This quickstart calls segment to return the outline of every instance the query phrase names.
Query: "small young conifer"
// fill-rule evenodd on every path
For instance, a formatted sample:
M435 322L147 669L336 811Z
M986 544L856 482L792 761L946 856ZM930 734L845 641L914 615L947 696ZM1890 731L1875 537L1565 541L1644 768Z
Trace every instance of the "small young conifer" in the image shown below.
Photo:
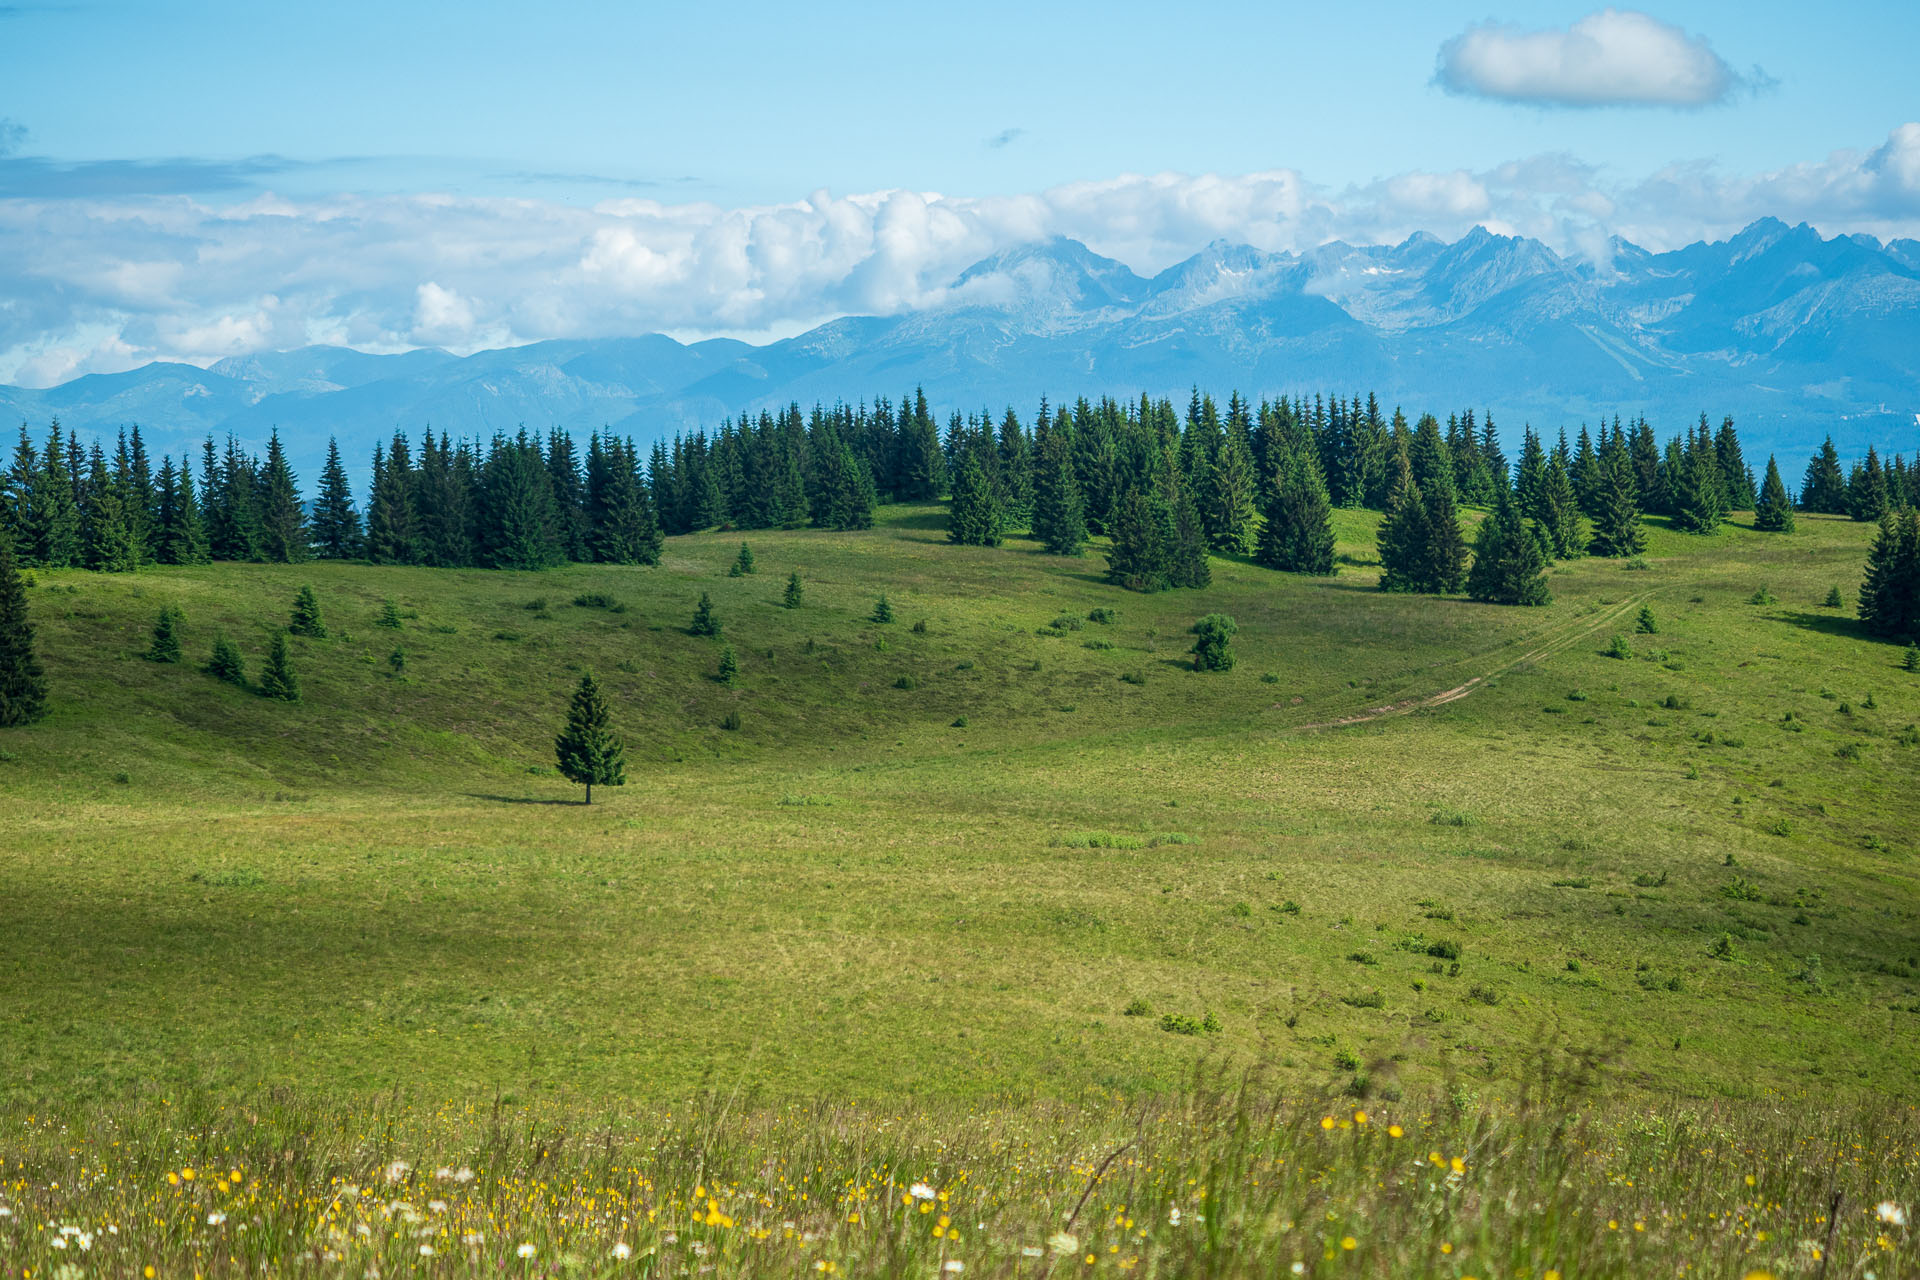
M754 556L747 543L743 541L740 547L738 556L730 572L730 576L736 577L756 573Z
M1903 669L1909 672L1920 672L1920 643L1910 642L1906 650L1903 661Z
M151 661L159 663L179 663L182 659L181 645L177 628L180 617L172 607L163 607L157 616L152 631L151 644L145 656Z
M1658 623L1649 605L1643 605L1639 608L1636 630L1638 634L1657 634L1659 630Z
M721 634L721 626L714 613L712 602L708 593L702 592L689 631L691 635L718 638Z
M1844 608L1844 600L1837 585L1833 585L1830 589L1823 602L1824 607L1833 608Z
M803 588L801 579L796 570L790 574L785 590L783 599L784 607L791 609L799 608L803 602Z
M556 753L559 770L569 781L586 786L586 803L590 805L593 785L624 786L624 743L611 731L609 710L591 673L587 671L582 677L572 699L566 724L556 739Z
M376 625L386 628L398 630L402 628L403 624L401 616L394 601L389 599L383 601L382 609L376 621Z
M885 624L893 623L895 617L893 609L885 594L883 592L877 600L871 615L871 620L876 623Z
M326 638L327 632L314 591L310 585L303 585L296 596L288 629L289 633L316 639Z
M208 673L225 682L242 686L246 683L244 661L237 647L223 634L215 639L209 660L204 669Z
M291 663L290 650L285 633L276 633L260 683L260 691L263 696L291 702L298 701L300 696L297 677Z
M406 656L403 647L396 646L389 655L388 662L395 676L403 675L406 665Z
M1195 671L1227 671L1233 669L1236 660L1229 643L1237 632L1237 624L1231 617L1218 613L1210 613L1197 620L1189 632L1196 637L1192 650Z
M719 661L716 676L719 683L730 686L734 684L737 678L739 669L736 655L732 646L728 645L723 648Z

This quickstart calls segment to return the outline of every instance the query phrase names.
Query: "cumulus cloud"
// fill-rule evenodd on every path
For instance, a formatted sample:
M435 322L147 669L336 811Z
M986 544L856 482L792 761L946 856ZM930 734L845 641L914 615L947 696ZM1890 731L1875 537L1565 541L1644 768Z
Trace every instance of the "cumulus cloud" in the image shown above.
M325 342L377 352L432 345L462 353L534 340L644 334L786 336L841 314L893 314L990 297L1007 282L977 281L960 294L954 283L967 266L1007 247L1064 235L1150 274L1221 238L1270 251L1304 251L1336 238L1355 243L1396 242L1419 230L1453 240L1475 226L1539 238L1557 250L1604 262L1615 234L1655 250L1730 234L1761 215L1809 221L1827 233L1920 236L1920 123L1903 123L1879 145L1759 174L1728 173L1704 163L1679 164L1621 183L1567 154L1528 156L1482 171L1410 172L1336 190L1287 168L1243 175L1136 174L987 199L898 190L839 196L823 190L791 202L739 208L636 196L586 206L546 200L420 195L289 200L269 194L223 206L189 194L0 198L0 382L40 385L165 359L205 364L229 355Z
M1638 11L1608 8L1583 17L1567 28L1533 30L1490 21L1472 27L1441 45L1435 81L1450 92L1524 104L1576 107L1620 106L1701 107L1721 102L1738 92L1770 84L1763 71L1742 77L1714 52L1706 39Z

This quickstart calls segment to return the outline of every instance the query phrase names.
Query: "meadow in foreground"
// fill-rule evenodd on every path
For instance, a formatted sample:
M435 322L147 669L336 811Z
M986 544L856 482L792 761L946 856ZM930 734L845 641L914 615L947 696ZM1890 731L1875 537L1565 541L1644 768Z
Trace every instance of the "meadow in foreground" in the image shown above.
M654 1112L470 1105L434 1112L389 1102L329 1107L283 1097L224 1103L192 1098L40 1115L15 1108L1 1118L0 1249L21 1276L715 1275L1101 1275L1558 1277L1731 1276L1899 1277L1920 1274L1911 1214L1920 1183L1915 1110L1762 1105L1647 1107L1597 1101L1558 1088L1461 1112L1445 1105L1332 1106L1284 1099L1251 1082L1222 1092L1203 1083L1174 1099L879 1110L824 1106L742 1111L720 1098Z

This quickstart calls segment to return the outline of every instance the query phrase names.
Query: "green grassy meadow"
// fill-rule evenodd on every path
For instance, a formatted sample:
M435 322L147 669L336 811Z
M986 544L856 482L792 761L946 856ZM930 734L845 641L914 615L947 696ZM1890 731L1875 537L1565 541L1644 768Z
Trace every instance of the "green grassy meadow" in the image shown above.
M1337 512L1341 574L1313 581L1220 559L1209 591L1136 596L1101 583L1102 559L947 546L938 506L885 508L872 532L750 534L759 572L732 578L737 533L670 539L662 566L509 574L329 564L39 573L29 593L55 697L52 717L0 739L0 1270L34 1277L996 1275L1595 1277L1920 1275L1908 1210L1920 1195L1920 880L1915 859L1920 679L1824 598L1855 591L1870 529L1805 515L1795 535L1653 533L1643 561L1578 560L1553 571L1554 605L1530 611L1376 592L1375 514ZM627 743L627 784L587 804L553 769L553 741L580 670L597 672ZM217 633L236 641L255 675L304 584L317 591L330 636L291 641L304 700L277 703L199 671ZM1239 621L1233 672L1188 670L1188 626L1215 609ZM159 610L180 610L187 663L143 658ZM724 640L687 634L699 594L712 594ZM722 642L736 649L738 682L715 680ZM804 606L781 607L788 572L804 577Z
M1211 589L1141 597L1101 583L1102 558L948 546L940 507L899 506L868 533L754 532L757 574L729 578L740 534L672 538L660 568L580 567L533 575L330 564L40 573L30 594L57 706L51 719L0 738L0 975L4 1091L21 1103L190 1090L220 1098L283 1086L411 1096L671 1100L705 1089L771 1104L818 1097L892 1105L1150 1093L1180 1088L1196 1067L1261 1070L1306 1094L1501 1096L1540 1045L1606 1052L1615 1088L1696 1099L1901 1094L1920 1080L1920 871L1915 859L1920 680L1823 600L1831 584L1852 600L1871 529L1815 516L1784 538L1734 526L1707 540L1654 528L1644 568L1588 559L1555 570L1553 606L1529 611L1375 592L1372 513L1338 512L1340 575L1313 581L1218 559ZM599 674L628 747L628 783L587 805L552 769L552 739L581 669ZM316 588L331 636L293 641L304 701L282 705L198 671L216 631L233 637L256 674L300 584ZM1213 609L1239 620L1234 672L1187 671L1185 628ZM699 593L709 591L742 670L734 688L712 680L721 644L685 632ZM140 657L159 608L180 608L188 663L159 666ZM779 604L791 570L806 581L801 609ZM389 597L405 615L399 632L374 625ZM869 621L884 590L897 621ZM1644 603L1660 630L1634 633Z

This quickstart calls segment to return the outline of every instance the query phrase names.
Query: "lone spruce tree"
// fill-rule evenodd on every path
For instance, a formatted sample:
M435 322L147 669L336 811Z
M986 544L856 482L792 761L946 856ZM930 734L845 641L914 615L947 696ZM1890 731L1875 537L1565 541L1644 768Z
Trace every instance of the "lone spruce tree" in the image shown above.
M1504 605L1535 606L1550 604L1551 598L1544 575L1546 564L1544 553L1531 532L1527 529L1514 499L1503 491L1493 514L1483 521L1477 533L1472 566L1467 579L1467 593L1472 599Z
M583 674L573 695L566 724L554 743L559 770L569 781L586 786L586 804L590 805L593 785L624 786L624 743L611 731L609 711L591 671Z
M288 628L289 633L316 639L325 639L328 633L321 615L317 599L311 586L303 585L296 596Z
M754 557L747 543L743 541L740 546L739 555L729 572L729 576L738 577L756 572Z
M702 592L695 613L689 628L689 633L695 636L718 638L721 634L721 626L714 614L712 602L709 593Z
M264 696L290 702L298 701L300 697L297 677L293 669L286 634L276 632L267 662L262 674L258 691Z
M1794 510L1787 494L1775 459L1770 455L1762 488L1755 509L1755 528L1762 531L1789 533L1794 531Z
M10 537L0 528L0 727L24 725L43 717L47 709L47 684L35 652L34 631L28 612L25 583L19 571Z
M895 615L891 605L886 595L882 593L878 598L871 615L871 620L876 623L883 624L891 624L895 619Z
M783 600L784 607L791 609L798 609L803 602L804 591L800 577L796 571L790 574L785 590Z
M237 647L224 635L216 636L209 660L204 669L207 673L224 682L244 687L246 680L244 660Z
M731 686L736 683L739 669L737 657L732 646L728 645L723 647L717 667L716 680L723 685Z
M182 659L181 645L177 628L179 617L171 606L162 608L157 616L152 630L151 643L146 655L148 660L158 663L179 663Z

